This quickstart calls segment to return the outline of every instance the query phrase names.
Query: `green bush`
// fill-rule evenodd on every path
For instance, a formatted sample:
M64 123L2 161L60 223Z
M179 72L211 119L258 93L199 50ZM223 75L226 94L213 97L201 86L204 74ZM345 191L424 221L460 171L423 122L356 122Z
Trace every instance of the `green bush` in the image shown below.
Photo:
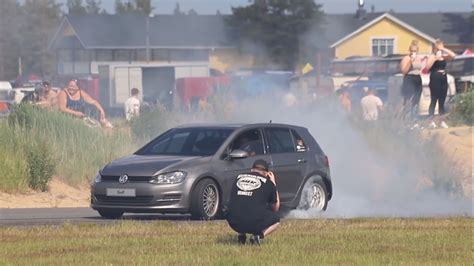
M43 142L33 142L26 145L27 150L25 151L29 170L28 183L31 188L37 190L46 191L48 182L51 178L55 172L55 161L52 155L51 149Z
M10 126L14 126L19 125L17 126L23 127L27 129L31 129L33 127L34 119L34 114L39 111L41 111L41 109L30 104L22 104L18 105L13 105L12 107L12 111L8 118L8 122Z
M132 119L130 123L131 131L133 135L134 141L138 143L143 144L167 130L181 124L202 120L202 118L198 118L195 113L188 112L172 111L168 111L164 108L159 106L152 109L147 109L141 113L139 117Z
M134 137L137 141L141 142L145 140L148 140L154 137L158 134L166 130L165 126L166 114L167 112L163 109L159 108L157 109L147 110L141 113L139 117L133 118L130 123L132 133Z
M467 92L456 96L455 107L453 114L455 118L459 118L463 123L470 125L472 125L474 121L473 117L474 111L474 91L471 86L471 89Z
M0 121L0 149L5 155L0 158L9 158L0 162L0 169L6 169L7 173L0 181L0 191L21 191L30 186L36 189L45 189L47 182L51 177L49 173L53 172L58 178L71 185L77 185L92 179L100 168L112 160L136 150L137 145L133 142L128 130L117 127L112 130L107 130L99 128L90 128L81 120L57 111L48 111L26 104L15 106L7 121ZM54 154L54 158L50 155Z

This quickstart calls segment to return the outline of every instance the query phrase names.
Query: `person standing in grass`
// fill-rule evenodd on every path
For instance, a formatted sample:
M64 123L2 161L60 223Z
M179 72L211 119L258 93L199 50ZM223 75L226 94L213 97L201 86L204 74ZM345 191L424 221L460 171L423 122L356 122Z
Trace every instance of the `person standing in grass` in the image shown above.
M361 99L361 106L363 114L363 119L366 121L374 121L378 120L378 115L379 111L383 111L383 103L381 99L377 96L376 97L374 90L372 89L368 89L367 87L367 95Z
M429 108L429 115L432 119L430 126L431 128L435 128L438 126L435 122L434 116L436 104L438 104L438 111L441 121L439 125L443 128L448 128L448 126L442 118L446 112L445 107L445 101L447 96L448 88L448 84L446 70L446 62L453 59L456 55L454 52L444 46L443 42L439 38L432 46L433 53L429 56L426 68L430 69L430 84L429 82L430 94L431 100Z
M419 46L418 45L418 41L413 40L409 47L409 54L403 57L400 63L400 70L404 75L402 87L402 91L403 101L405 109L410 115L415 116L416 112L420 99L422 91L422 82L420 74L423 66L423 58L418 55Z
M344 110L347 114L351 114L352 110L352 105L349 92L347 88L342 88L338 90L339 96L339 100Z
M250 173L238 175L232 189L230 199L227 220L231 228L238 233L238 242L245 245L246 239L246 234L251 234L250 243L260 245L264 238L273 232L278 228L280 220L278 212L280 205L279 193L276 188L276 182L274 174L269 169L269 165L265 160L259 159L254 162Z
M140 108L140 101L138 98L139 90L136 88L132 88L131 93L131 97L126 100L124 105L125 109L125 117L127 121L130 121L133 117L137 117L139 116Z

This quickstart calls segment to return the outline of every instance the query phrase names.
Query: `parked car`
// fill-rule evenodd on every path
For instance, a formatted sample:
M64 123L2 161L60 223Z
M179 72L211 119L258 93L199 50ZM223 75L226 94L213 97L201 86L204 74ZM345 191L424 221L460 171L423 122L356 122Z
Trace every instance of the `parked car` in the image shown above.
M263 159L271 163L270 170L277 175L277 185L280 195L282 211L298 208L324 210L332 196L332 186L328 159L318 144L306 128L291 125L264 123L262 124L239 124L195 125L183 126L171 129L154 139L133 154L113 161L101 169L91 185L91 207L104 218L120 218L124 212L191 213L192 217L199 219L213 219L219 217L223 208L228 204L231 187L235 177L239 174L248 172L256 159Z
M7 116L10 111L10 105L15 102L14 101L14 97L15 95L11 85L10 82L6 81L0 81L0 116Z

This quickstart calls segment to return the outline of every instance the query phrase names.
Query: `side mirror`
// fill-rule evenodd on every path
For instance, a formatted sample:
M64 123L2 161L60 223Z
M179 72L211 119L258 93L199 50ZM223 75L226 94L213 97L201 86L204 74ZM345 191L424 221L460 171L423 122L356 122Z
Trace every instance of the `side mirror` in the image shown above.
M243 150L235 149L237 150L233 150L229 155L230 158L233 159L241 159L249 157L249 156L248 152L247 152Z

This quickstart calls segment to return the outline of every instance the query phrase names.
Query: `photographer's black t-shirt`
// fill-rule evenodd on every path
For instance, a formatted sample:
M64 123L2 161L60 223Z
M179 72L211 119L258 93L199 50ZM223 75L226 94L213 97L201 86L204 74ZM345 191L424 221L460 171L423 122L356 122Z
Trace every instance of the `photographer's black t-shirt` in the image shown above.
M227 220L234 222L260 221L264 220L265 216L268 211L269 205L277 202L276 188L272 181L262 176L259 173L253 172L252 173L242 174L238 175L232 188L230 198Z

